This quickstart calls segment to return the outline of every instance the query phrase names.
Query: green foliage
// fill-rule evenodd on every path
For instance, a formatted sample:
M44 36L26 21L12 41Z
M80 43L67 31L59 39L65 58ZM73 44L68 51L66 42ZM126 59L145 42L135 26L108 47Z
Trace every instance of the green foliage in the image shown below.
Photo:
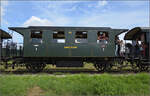
M3 96L26 96L28 92L28 90L34 87L35 86L39 86L44 92L45 96L56 96L60 95L67 96L79 96L83 95L90 96L96 95L101 96L128 96L149 96L150 94L150 75L147 73L141 73L137 74L119 75L101 74L103 75L90 75L86 74L70 75L71 74L64 75L49 75L45 74L27 75L0 75L0 94Z

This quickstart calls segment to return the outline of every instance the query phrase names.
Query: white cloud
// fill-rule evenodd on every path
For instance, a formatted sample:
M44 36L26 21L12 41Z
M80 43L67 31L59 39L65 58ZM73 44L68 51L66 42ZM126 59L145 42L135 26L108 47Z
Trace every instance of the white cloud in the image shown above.
M1 7L0 5L1 11L1 16L4 16L6 11L6 7L8 6L8 1L0 1L1 3Z
M78 22L78 25L83 26L94 26L92 27L98 26L96 27L101 26L106 27L121 28L132 28L138 26L148 26L149 22L148 18L149 14L148 16L149 13L146 13L142 11L138 10L138 11L121 12L107 12L99 13L95 13L86 17L82 18L79 21L81 22Z
M108 4L109 3L105 0L100 1L102 0L98 1L98 6L96 7L104 6Z
M69 9L64 10L66 11L75 11L77 8L78 7L74 5L75 6L73 6Z
M5 15L4 14L4 9L1 5L1 16Z
M101 3L102 7L103 6L107 5L107 1L105 0L103 0Z
M9 27L9 22L7 20L5 16L6 16L6 11L7 13L8 7L7 9L9 2L7 0L3 0L1 1L0 2L1 3L0 10L1 8L0 13L0 19L1 27L2 27L6 29L7 29L8 25Z
M35 16L32 16L32 17L28 19L28 20L24 22L23 26L48 26L52 25L52 21L51 23L50 21L46 19L42 19Z
M137 0L133 1L135 0L131 1L133 0L130 1L126 0L128 1L122 0L124 1L115 1L118 2L123 5L127 5L131 7L134 6L139 6L147 4L149 4L150 2L149 0L145 1L147 0L143 0L139 1L141 0L137 1L139 0L135 1Z
M41 17L46 18L50 21L51 21L54 26L63 26L67 25L71 23L71 18L73 18L66 15L68 12L71 12L76 9L76 7L72 7L69 9L63 7L65 6L59 6L55 5L55 6L51 8L52 7L47 8L39 6L36 6L36 8L40 10L37 11L41 13L42 14L38 16Z

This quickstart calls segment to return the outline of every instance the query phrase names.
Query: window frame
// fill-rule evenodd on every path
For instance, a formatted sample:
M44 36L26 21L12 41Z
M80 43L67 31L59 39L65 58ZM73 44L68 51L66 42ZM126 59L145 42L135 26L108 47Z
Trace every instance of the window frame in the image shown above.
M87 44L88 43L88 31L75 31L75 35L74 35L74 43L76 43L76 44ZM84 35L84 32L87 32L85 33L86 35L85 37L84 36L83 37L77 37L78 35ZM82 32L82 34L77 34L78 32ZM82 40L79 42L77 40ZM84 43L83 40L85 40ZM81 42L82 41L82 42Z
M97 31L97 44L104 44L105 41L105 44L108 44L109 41L109 32L107 31ZM102 40L104 39L100 40L98 39L101 32L103 33L101 34L105 33L107 38L108 38L107 40Z
M61 44L67 43L66 42L66 40L65 31L59 31L61 30L57 31L59 30L53 30L52 35L52 41L51 39L52 43ZM62 32L63 33L63 37L54 37L55 32L58 32L55 34L59 34L59 32ZM59 42L58 40L63 40L63 42Z
M43 42L43 31L39 30L31 30L30 33L30 42L33 44L42 44ZM42 35L38 37L37 35L37 37L35 36L35 37L31 35L34 34L35 35L35 32L41 32L38 34ZM37 40L36 39L40 41L36 42L33 42L33 40Z

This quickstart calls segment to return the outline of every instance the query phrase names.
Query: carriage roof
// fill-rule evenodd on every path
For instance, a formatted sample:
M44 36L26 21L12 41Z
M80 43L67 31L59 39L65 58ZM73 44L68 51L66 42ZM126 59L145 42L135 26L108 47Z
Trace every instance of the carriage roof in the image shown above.
M127 32L124 38L126 40L133 40L135 38L133 37L142 33L145 33L150 32L150 27L136 27L132 29Z
M3 39L8 39L12 38L10 34L9 34L5 31L1 29L0 30L0 38Z
M52 30L56 30L59 29L57 30L61 29L59 30L63 29L62 30L66 29L79 30L101 30L99 29L103 30L112 29L109 27L79 27L65 26L31 26L27 27L10 27L8 28L15 31L17 29L38 29L36 30L41 29L39 30L45 29Z
M56 31L71 30L83 31L94 30L102 31L113 30L113 32L117 32L115 33L120 34L123 32L128 31L128 29L113 29L110 27L80 27L66 26L31 26L27 27L7 27L11 30L13 30L23 35L21 31L26 29L35 30L55 30L53 31L57 30Z

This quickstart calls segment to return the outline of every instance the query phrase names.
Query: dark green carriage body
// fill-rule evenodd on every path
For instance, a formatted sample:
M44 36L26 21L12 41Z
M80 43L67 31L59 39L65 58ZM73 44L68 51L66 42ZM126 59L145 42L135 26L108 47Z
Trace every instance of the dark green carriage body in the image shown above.
M108 27L62 27L44 26L45 27L39 26L31 26L26 28L24 27L10 27L9 29L13 30L23 35L24 39L24 48L23 57L115 57L115 36L123 32L127 31L127 29L112 29ZM97 43L97 32L100 31L108 32L109 37L108 42L105 48L103 49L99 43ZM34 30L38 30L42 31L42 43L39 44L38 43L36 47L31 41L31 31L33 31ZM86 31L87 33L87 43L75 43L75 35L76 31ZM65 43L54 43L53 40L53 32L56 31L64 31L65 35Z
M5 31L1 29L0 30L0 60L4 58L2 57L9 57L9 54L8 56L6 48L4 48L2 47L3 43L3 40L6 39L11 39L12 38L10 34L9 34Z

